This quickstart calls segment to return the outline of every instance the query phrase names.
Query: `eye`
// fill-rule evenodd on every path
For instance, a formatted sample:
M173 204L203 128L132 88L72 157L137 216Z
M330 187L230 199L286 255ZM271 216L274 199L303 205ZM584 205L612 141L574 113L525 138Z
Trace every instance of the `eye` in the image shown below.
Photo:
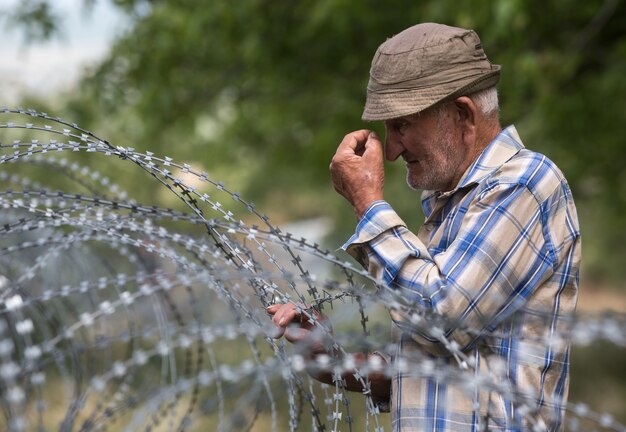
M409 123L405 120L395 120L392 126L395 131L400 134L403 135Z
M396 134L403 136L407 129L411 125L410 121L404 118L398 118L396 119L392 119L385 122L385 127L388 132Z

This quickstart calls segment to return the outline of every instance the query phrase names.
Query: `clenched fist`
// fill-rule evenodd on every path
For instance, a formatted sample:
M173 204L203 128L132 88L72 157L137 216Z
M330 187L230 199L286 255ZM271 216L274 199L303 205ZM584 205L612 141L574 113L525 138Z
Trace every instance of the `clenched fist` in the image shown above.
M330 167L333 185L336 191L346 198L353 207L358 220L362 217L365 211L374 201L383 199L384 179L384 167L383 146L376 133L368 130L359 130L346 135L340 144L331 162Z

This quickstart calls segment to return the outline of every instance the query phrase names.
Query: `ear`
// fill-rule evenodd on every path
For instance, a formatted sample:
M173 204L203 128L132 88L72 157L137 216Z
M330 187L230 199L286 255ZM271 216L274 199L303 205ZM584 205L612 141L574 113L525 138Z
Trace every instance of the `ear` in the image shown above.
M457 98L453 101L456 112L456 119L460 124L466 128L475 128L478 118L479 112L478 108L472 99L466 96L462 96Z
M455 117L454 117L458 127L462 134L463 140L466 145L471 147L475 146L478 137L477 134L477 123L479 120L479 109L471 98L464 96L457 98L453 101L453 105L455 112Z

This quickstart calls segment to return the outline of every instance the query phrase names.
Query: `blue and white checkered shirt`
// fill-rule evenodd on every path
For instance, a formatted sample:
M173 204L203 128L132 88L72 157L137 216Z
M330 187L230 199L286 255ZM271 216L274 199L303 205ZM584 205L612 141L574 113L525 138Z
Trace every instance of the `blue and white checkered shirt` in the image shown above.
M580 235L577 214L570 189L560 170L545 156L525 149L514 126L502 131L472 164L454 190L447 192L423 192L422 203L426 219L416 235L410 231L388 203L380 200L372 204L358 224L356 232L343 247L374 276L420 312L424 324L418 325L417 315L402 308L389 308L397 351L389 360L396 366L390 399L393 431L561 430L568 390L569 369L568 317L574 312L577 300L580 257ZM458 355L452 355L454 350L466 359L470 367L464 370ZM438 336L432 329L441 326Z

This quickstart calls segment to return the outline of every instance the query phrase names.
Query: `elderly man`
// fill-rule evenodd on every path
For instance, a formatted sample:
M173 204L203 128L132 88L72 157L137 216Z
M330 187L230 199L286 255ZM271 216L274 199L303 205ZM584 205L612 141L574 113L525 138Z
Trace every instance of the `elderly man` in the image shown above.
M412 431L519 430L561 430L569 382L568 366L567 317L574 311L577 299L580 252L580 236L576 210L568 184L556 165L544 156L525 148L514 126L500 127L496 87L501 69L488 61L475 31L428 23L411 27L380 45L373 59L363 120L384 121L386 133L384 152L388 160L405 160L408 186L422 191L422 205L426 219L417 233L413 233L384 199L383 145L376 134L365 129L346 134L331 162L333 186L352 206L359 221L354 235L344 246L370 273L418 312L398 307L389 308L397 351L390 356L380 354L391 366L404 357L409 364L390 377L380 374L370 376L374 397L383 398L389 394L393 430ZM298 315L292 304L269 308L275 323L283 328ZM425 373L415 360L433 359L447 373ZM307 337L302 331L287 338L297 343ZM359 383L348 381L348 386L358 391Z

